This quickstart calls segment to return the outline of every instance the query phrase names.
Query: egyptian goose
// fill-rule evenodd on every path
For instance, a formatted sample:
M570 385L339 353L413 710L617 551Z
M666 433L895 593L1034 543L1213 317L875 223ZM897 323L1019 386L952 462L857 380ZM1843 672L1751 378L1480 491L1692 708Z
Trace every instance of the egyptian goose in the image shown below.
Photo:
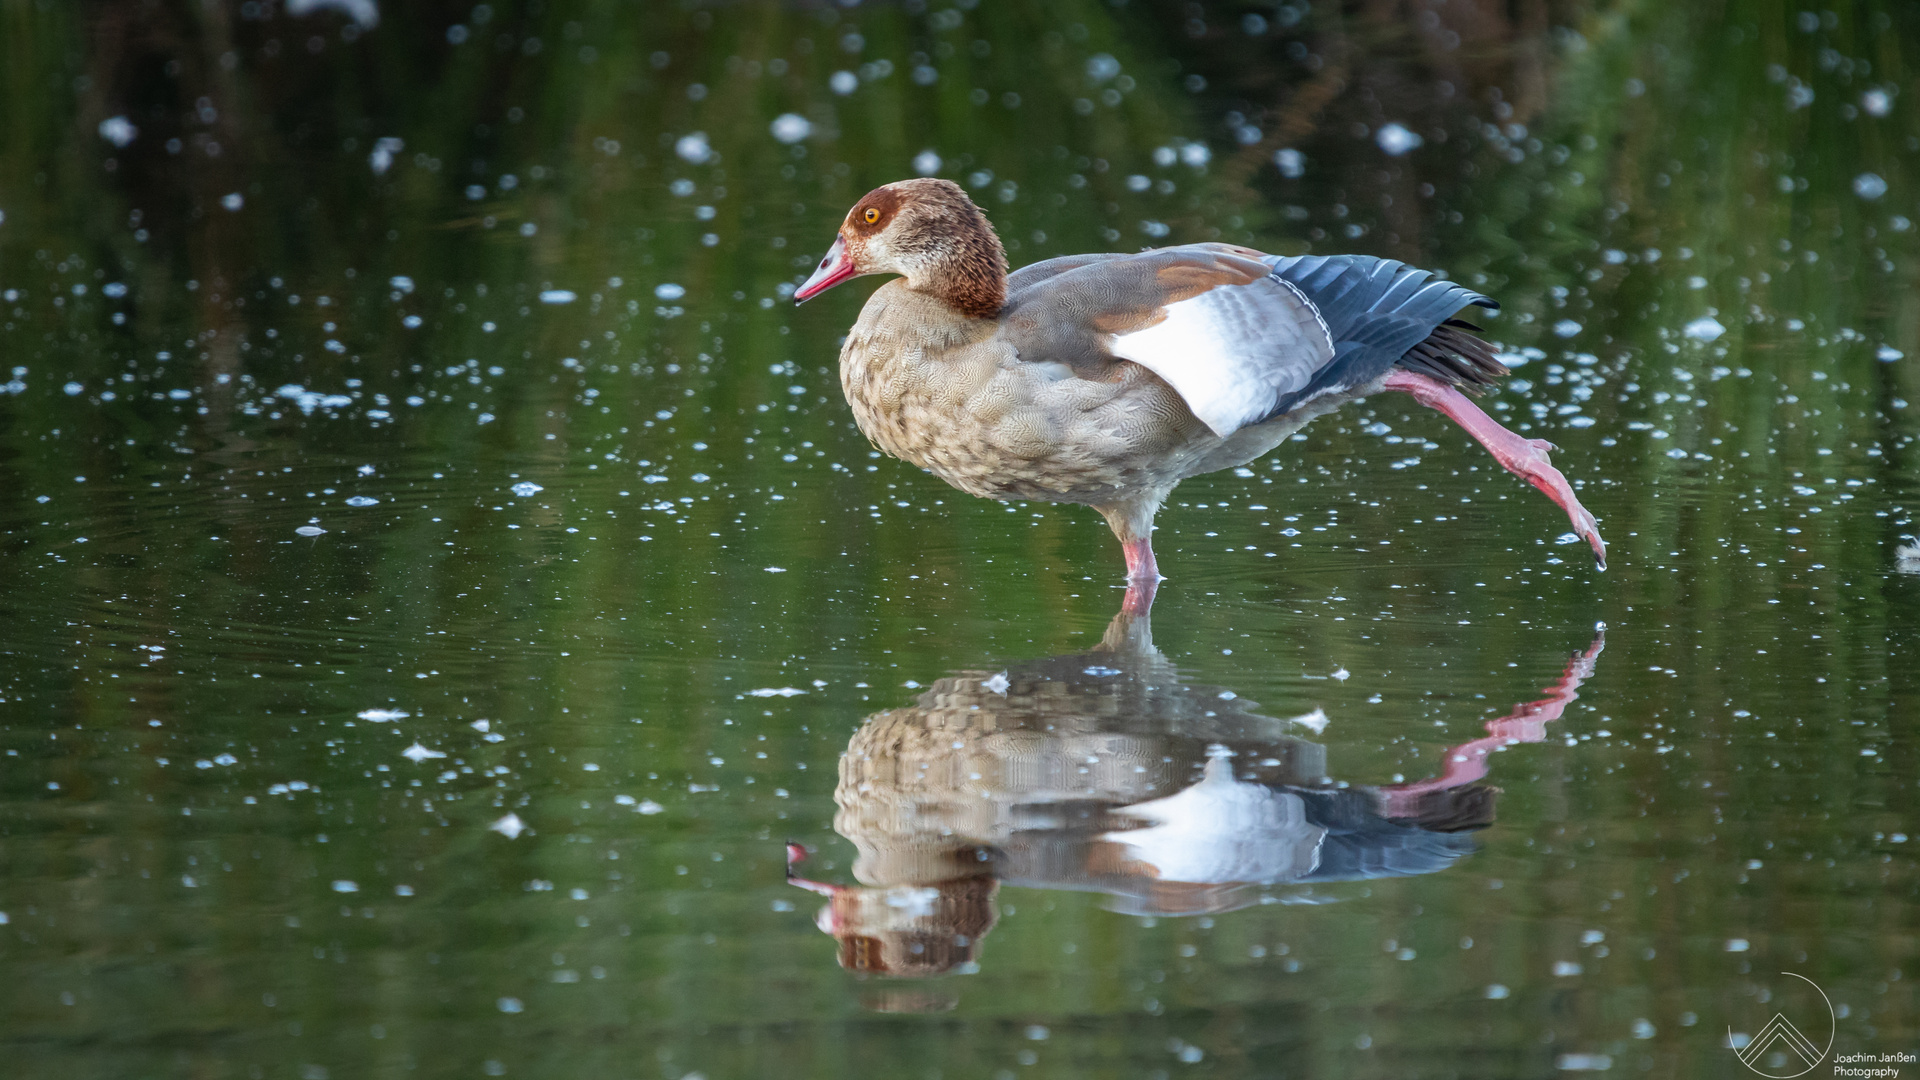
M1476 848L1468 834L1495 822L1496 790L1486 784L1498 750L1544 741L1594 673L1605 644L1603 625L1539 696L1484 724L1482 736L1442 749L1428 778L1383 786L1330 780L1329 746L1315 742L1329 722L1321 710L1289 719L1264 714L1249 698L1191 681L1153 642L1149 617L1121 611L1091 650L956 672L932 681L910 704L872 713L852 735L839 760L833 829L855 849L847 885L801 876L808 848L787 842L788 883L829 899L816 924L840 942L840 963L855 970L896 976L935 974L980 958L981 939L997 924L996 886L1102 892L1110 909L1141 915L1214 914L1257 903L1273 886L1418 875L1441 871Z
M1562 506L1604 569L1606 551L1595 521L1548 458L1549 442L1520 438L1480 410L1461 391L1480 392L1508 373L1471 326L1452 317L1467 305L1498 310L1494 300L1400 262L1363 256L1281 257L1222 243L1054 258L1008 273L1004 249L984 214L955 183L928 177L875 188L851 208L817 271L793 294L801 302L857 275L899 274L869 297L840 354L841 384L859 427L879 447L978 497L1083 503L1100 511L1124 547L1130 607L1144 611L1160 578L1150 543L1154 515L1181 479L1254 461L1313 418L1382 389L1404 391L1459 423L1501 463Z

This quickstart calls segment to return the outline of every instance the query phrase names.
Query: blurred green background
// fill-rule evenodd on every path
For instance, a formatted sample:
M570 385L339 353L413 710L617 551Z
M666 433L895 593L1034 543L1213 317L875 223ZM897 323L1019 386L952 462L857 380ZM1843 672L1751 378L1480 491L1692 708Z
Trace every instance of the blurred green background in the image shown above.
M1725 1033L1758 1030L1794 970L1834 1002L1834 1053L1913 1051L1920 627L1920 305L1915 305L1920 8L1910 4L1415 2L450 3L0 0L0 514L8 584L0 593L0 1036L15 1075L72 1077L651 1076L1537 1076L1584 1069L1662 1076L1739 1075ZM1506 305L1488 329L1517 367L1487 407L1516 430L1552 440L1615 553L1605 575L1561 542L1566 521L1443 421L1397 396L1348 407L1248 470L1188 482L1161 516L1156 642L1184 679L1253 699L1276 718L1324 707L1330 779L1379 785L1433 774L1443 753L1552 681L1605 621L1608 651L1548 739L1493 759L1499 814L1472 855L1438 874L1318 887L1217 917L1140 919L1083 892L1005 887L976 969L911 984L845 974L781 869L788 836L818 848L810 874L847 881L853 846L832 831L838 759L868 715L908 705L938 678L1086 652L1119 604L1119 559L1103 523L1083 508L978 502L868 448L839 397L834 356L870 285L790 304L850 204L874 185L925 172L955 178L988 210L1014 261L1218 238L1273 251L1390 255L1471 283Z

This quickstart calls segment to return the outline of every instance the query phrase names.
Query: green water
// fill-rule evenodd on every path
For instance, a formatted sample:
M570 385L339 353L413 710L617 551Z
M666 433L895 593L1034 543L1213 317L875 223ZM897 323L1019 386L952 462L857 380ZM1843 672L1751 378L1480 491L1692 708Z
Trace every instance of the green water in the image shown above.
M1920 711L1920 302L1917 9L1889 1L1809 11L1767 2L1381 6L1281 3L381 4L377 26L268 3L0 3L0 523L7 585L0 592L0 1039L11 1075L39 1077L1465 1077L1750 1075L1725 1046L1780 1013L1832 1054L1918 1052ZM1187 482L1158 519L1163 584L1150 626L1121 623L1118 545L1085 508L979 502L869 448L839 398L834 354L872 283L849 284L798 310L788 300L860 193L921 170L957 178L991 214L1015 261L1217 237L1284 253L1353 251L1418 261L1501 299L1488 331L1521 364L1487 407L1519 432L1548 439L1611 543L1612 569L1596 574L1559 513L1441 418L1396 395L1347 407L1248 469ZM1266 823L1237 838L1224 810L1162 833L1160 864L1233 852L1257 883L1205 888L1149 877L1125 807L1187 791L1269 799ZM789 839L844 918L785 879ZM1753 1067L1785 1076L1801 1066L1778 1048Z

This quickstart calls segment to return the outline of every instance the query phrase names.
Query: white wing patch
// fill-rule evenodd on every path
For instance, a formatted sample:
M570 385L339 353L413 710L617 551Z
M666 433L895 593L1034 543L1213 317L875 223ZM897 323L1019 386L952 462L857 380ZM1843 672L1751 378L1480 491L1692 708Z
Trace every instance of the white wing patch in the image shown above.
M1165 307L1165 319L1147 329L1116 336L1110 350L1116 356L1141 364L1169 383L1180 394L1192 412L1221 438L1268 415L1281 396L1300 389L1334 356L1329 330L1314 305L1290 282L1271 276L1244 286L1221 286Z

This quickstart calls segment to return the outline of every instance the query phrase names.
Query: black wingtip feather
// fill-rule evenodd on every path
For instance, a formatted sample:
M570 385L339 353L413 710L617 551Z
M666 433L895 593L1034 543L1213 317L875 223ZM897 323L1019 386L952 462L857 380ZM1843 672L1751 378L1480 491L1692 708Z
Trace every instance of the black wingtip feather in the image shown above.
M1465 308L1478 307L1493 313L1501 308L1497 302L1465 286L1396 261L1360 256L1273 257L1274 274L1298 288L1317 309L1335 345L1335 355L1303 389L1281 397L1271 415L1278 415L1332 386L1360 386L1396 367L1421 373L1471 393L1484 391L1510 372L1496 359L1492 345L1477 336L1478 327L1457 317Z
M1470 332L1474 328L1458 320L1448 319L1400 359L1399 366L1423 373L1472 393L1479 393L1496 385L1498 380L1510 374L1510 370L1498 360L1490 343Z

